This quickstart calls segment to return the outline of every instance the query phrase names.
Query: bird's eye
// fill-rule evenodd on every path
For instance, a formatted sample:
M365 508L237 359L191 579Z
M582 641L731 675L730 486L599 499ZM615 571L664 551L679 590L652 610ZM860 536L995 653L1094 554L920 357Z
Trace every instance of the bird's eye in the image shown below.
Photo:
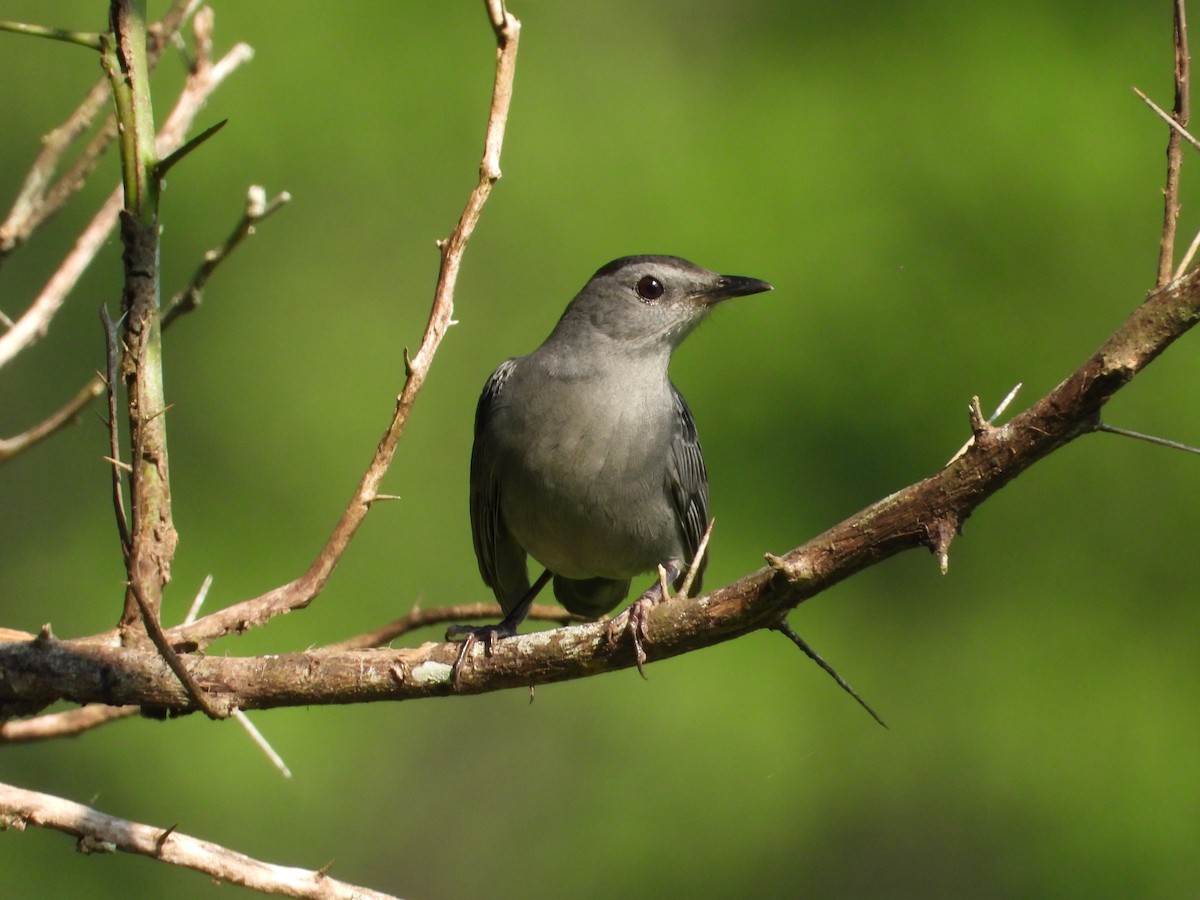
M664 294L664 287L654 276L646 275L639 280L636 285L637 294L646 302L658 300Z

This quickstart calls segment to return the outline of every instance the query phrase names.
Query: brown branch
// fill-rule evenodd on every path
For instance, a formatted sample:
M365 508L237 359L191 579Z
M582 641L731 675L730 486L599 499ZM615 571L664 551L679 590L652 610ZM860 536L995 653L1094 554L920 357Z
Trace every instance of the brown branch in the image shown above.
M103 704L91 704L76 710L44 714L33 718L0 722L0 743L20 743L75 736L96 727L138 714L139 706L110 706ZM415 609L407 615L369 632L328 645L325 649L330 651L376 648L417 629L473 620L494 621L504 614L496 603L472 603L425 609ZM556 605L534 604L529 611L528 620L565 624L584 621ZM33 640L34 635L0 629L0 641Z
M260 891L292 897L332 900L336 898L364 898L368 900L391 900L389 895L329 878L324 869L315 871L266 863L216 844L183 834L173 827L165 829L107 815L89 807L51 795L0 784L0 826L22 830L29 824L66 833L78 839L77 849L84 853L121 851L146 856L164 863L192 869L218 880Z
M1000 427L979 419L972 446L937 473L880 501L783 556L768 555L769 566L698 599L666 601L651 611L646 648L653 661L723 642L758 629L773 628L790 609L853 574L902 551L920 546L947 552L950 540L977 506L1043 457L1096 428L1103 404L1200 319L1200 272L1195 271L1154 292L1080 368L1027 410ZM498 642L490 656L478 646L453 683L450 676L459 648L451 643L427 643L416 648L392 650L331 650L245 658L197 657L188 661L191 674L219 704L245 709L406 699L484 692L578 678L636 665L633 649L627 642L610 648L604 621L531 633ZM158 655L142 649L121 649L110 636L62 642L44 635L37 640L0 644L0 703L35 707L61 699L82 703L145 704L181 711L193 708L188 695ZM189 638L192 625L171 629L173 641Z
M497 56L492 99L479 180L466 203L457 225L446 239L436 242L442 259L428 322L416 355L411 357L405 351L406 377L391 420L351 500L315 560L303 575L262 595L215 612L186 627L187 640L202 646L220 637L263 624L275 616L307 606L319 594L379 494L379 486L390 465L416 399L453 315L453 295L465 249L495 182L501 177L499 159L511 100L520 26L519 20L504 10L502 0L488 0L487 7L496 37ZM180 634L179 627L168 632L174 641Z
M0 743L22 743L76 736L103 724L140 714L140 706L109 706L102 704L91 704L78 709L46 714L30 719L0 722Z

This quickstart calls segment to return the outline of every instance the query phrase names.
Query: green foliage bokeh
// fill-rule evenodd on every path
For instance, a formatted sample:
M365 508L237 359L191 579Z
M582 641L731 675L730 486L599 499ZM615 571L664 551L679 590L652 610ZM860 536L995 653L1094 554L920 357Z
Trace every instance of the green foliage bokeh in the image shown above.
M355 634L423 605L487 599L472 556L465 493L474 399L495 364L535 346L594 268L624 253L676 253L718 270L770 279L776 292L727 304L681 350L672 369L700 424L718 520L708 583L722 585L945 462L968 436L966 402L977 393L988 410L1019 380L1018 409L1053 386L1101 342L1152 285L1158 240L1165 131L1129 88L1170 103L1171 28L1168 2L773 2L513 3L524 25L503 173L466 256L451 328L384 488L403 500L377 507L313 607L212 649L231 655L294 650ZM1002 897L1187 896L1200 873L1200 730L1194 562L1200 470L1193 457L1097 435L1057 453L981 507L953 547L947 577L921 552L890 560L802 606L790 620L890 721L886 733L779 636L759 634L709 651L594 680L471 699L253 714L297 777L281 780L233 723L122 721L71 741L3 748L0 778L225 844L271 862L316 867L334 859L333 876L411 898L677 896ZM433 240L448 233L476 179L493 69L492 37L480 2L308 4L216 3L217 52L244 39L257 53L212 99L199 125L229 118L229 127L173 171L163 202L164 291L173 292L234 223L250 183L295 197L218 274L199 309L166 337L171 467L180 545L164 616L178 621L206 573L214 576L210 607L250 597L297 575L321 546L384 429L403 378L402 349L419 343L437 270ZM0 625L72 636L111 627L120 609L122 572L108 496L105 431L89 412L76 427L0 469ZM41 343L6 368L0 381L0 435L20 431L65 400L102 362L98 304L118 305L120 247L110 242ZM80 48L0 34L5 139L0 144L0 198L12 198L43 134L63 118L99 74L94 58ZM200 896L204 879L135 857L78 857L61 834L6 832L0 896ZM1197 443L1195 339L1187 337L1120 395L1105 415L1112 423ZM113 158L100 179L0 271L0 310L19 315L117 177ZM0 17L85 29L102 27L107 3L5 0ZM160 119L183 77L180 59L168 53L154 82ZM1184 242L1198 226L1185 169Z

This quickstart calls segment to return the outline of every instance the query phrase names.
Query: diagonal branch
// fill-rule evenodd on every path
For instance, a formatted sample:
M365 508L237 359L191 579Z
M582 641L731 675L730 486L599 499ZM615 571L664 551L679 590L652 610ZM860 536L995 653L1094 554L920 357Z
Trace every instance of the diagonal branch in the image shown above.
M951 539L978 506L1043 457L1097 428L1100 411L1109 399L1200 319L1200 271L1194 271L1151 294L1089 359L1046 396L1004 425L995 426L976 415L971 446L936 473L885 498L782 556L768 555L768 566L695 600L668 600L651 611L645 646L652 660L667 658L778 625L781 615L853 574L905 550L924 547L947 553ZM631 644L608 645L605 621L531 633L499 641L490 655L478 646L452 682L451 673L460 647L442 642L395 650L326 649L264 657L191 657L188 670L219 704L245 709L424 698L462 693L473 694L585 677L637 665ZM191 699L158 655L147 650L118 648L111 634L68 642L45 638L0 644L0 705L36 707L62 698L78 703L147 704L178 711L193 709ZM209 640L212 624L201 621L169 630L172 642Z
M330 878L324 869L315 871L266 863L214 843L198 839L176 831L173 826L166 829L122 819L102 813L90 807L51 795L0 784L0 827L21 830L30 825L56 830L78 838L77 849L86 854L120 851L145 856L169 864L192 869L218 880L264 892L300 898L374 900L393 900L390 895Z

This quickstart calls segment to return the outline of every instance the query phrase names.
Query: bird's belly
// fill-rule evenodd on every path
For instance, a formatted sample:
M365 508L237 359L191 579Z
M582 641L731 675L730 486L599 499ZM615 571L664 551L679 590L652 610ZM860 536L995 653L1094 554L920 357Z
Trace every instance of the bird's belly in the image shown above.
M507 474L500 486L501 510L509 530L529 555L554 573L576 579L602 577L623 580L654 568L658 563L682 556L677 519L665 491L667 459L650 456L643 441L614 440L599 426L586 434L567 437L546 428L531 445L532 449L506 468Z

